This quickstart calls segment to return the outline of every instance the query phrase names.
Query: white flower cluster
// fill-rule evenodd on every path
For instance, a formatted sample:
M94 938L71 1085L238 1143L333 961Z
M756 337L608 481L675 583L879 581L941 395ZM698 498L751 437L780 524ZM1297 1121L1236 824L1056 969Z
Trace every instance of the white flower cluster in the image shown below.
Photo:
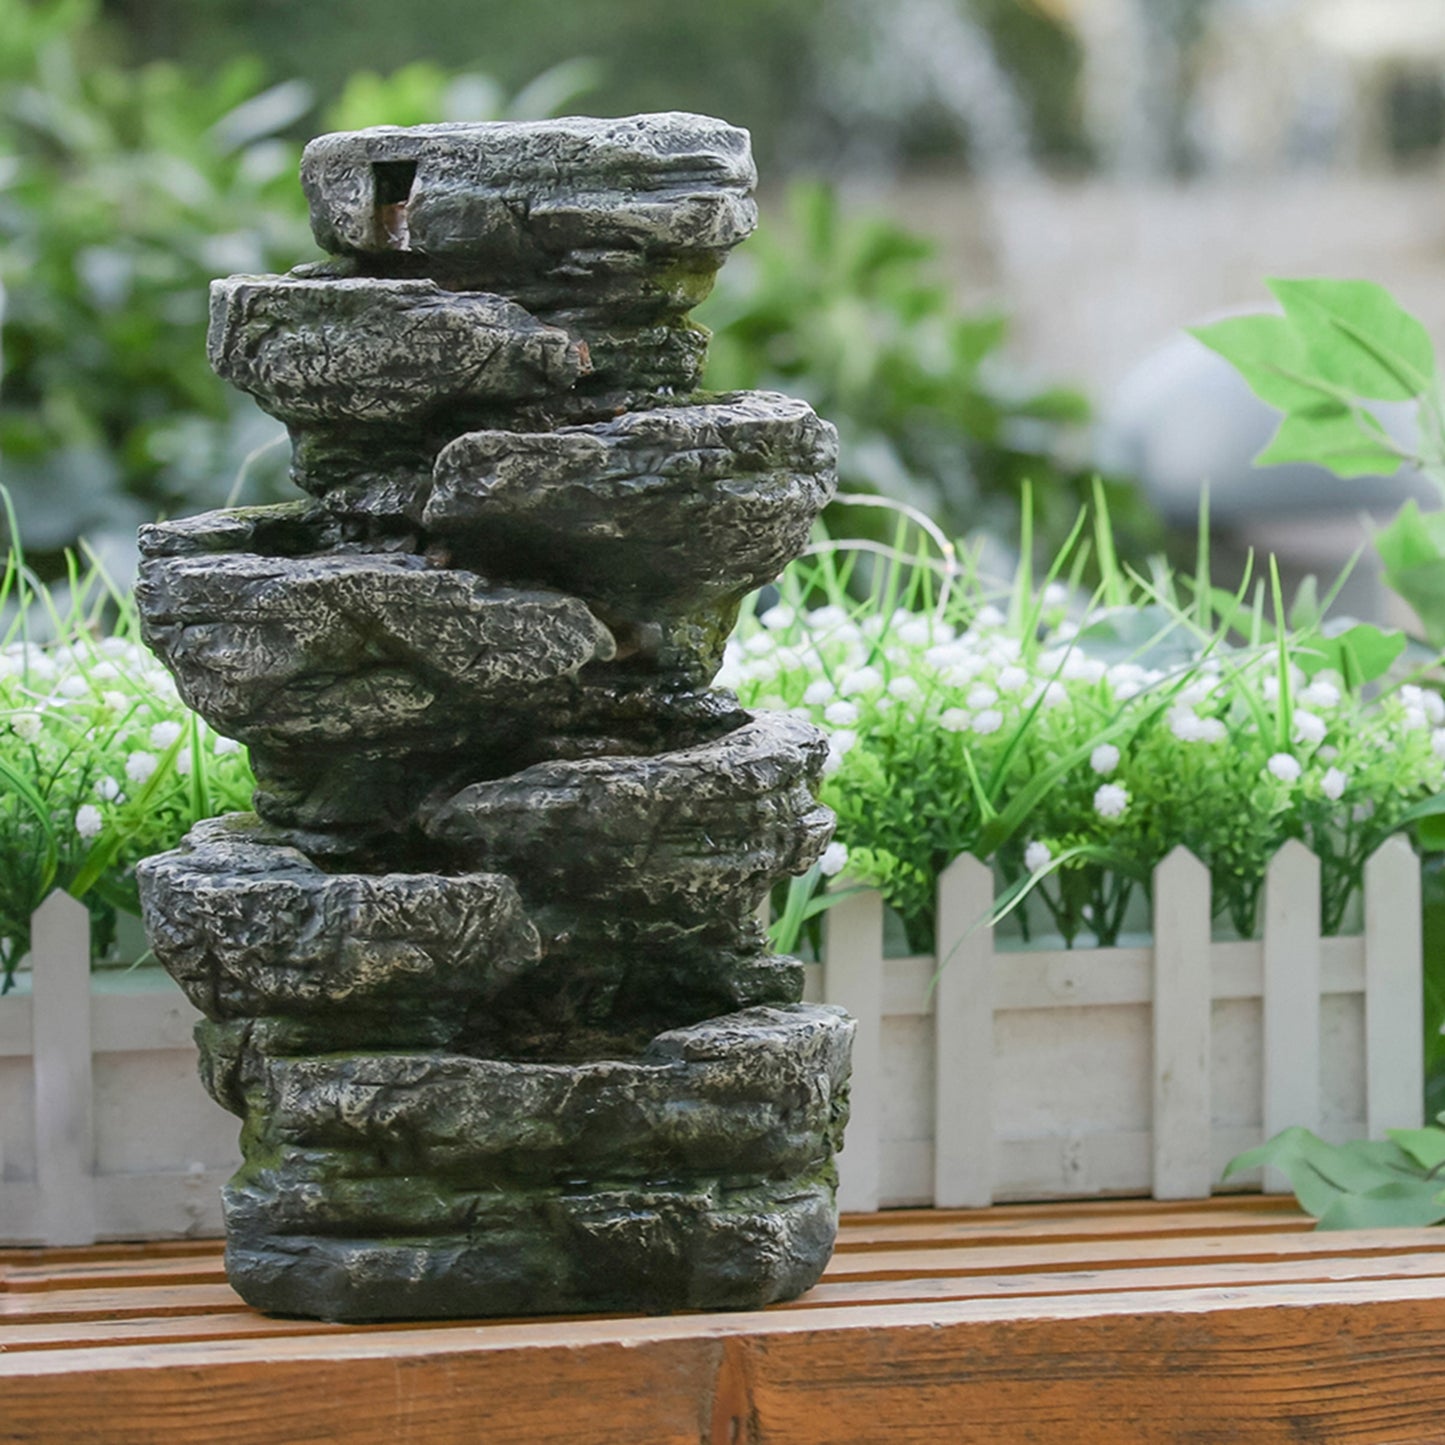
M1281 688L1276 652L1218 651L1170 668L1091 655L1080 625L1061 624L1041 640L1024 643L995 606L978 606L965 627L945 618L899 610L888 616L829 605L808 611L780 604L753 621L728 645L719 684L737 689L746 705L787 709L820 725L829 735L828 775L842 775L848 757L861 747L882 759L913 755L901 740L926 735L952 739L958 762L952 775L909 784L970 807L973 780L998 756L1026 769L1074 756L1079 762L1037 806L1040 825L1024 853L1030 871L1046 869L1058 850L1049 823L1074 808L1064 832L1074 840L1093 830L1102 843L1148 811L1183 775L1198 778L1205 789L1243 764L1266 788L1259 805L1279 811L1306 803L1339 809L1340 820L1365 816L1382 758L1408 759L1399 794L1445 788L1445 703L1431 690L1405 685L1369 707L1333 672L1290 667L1287 688ZM1232 804L1220 800L1220 827L1227 827Z
M165 760L182 778L194 772L196 762L186 741L192 730L218 761L210 767L234 796L250 781L239 744L216 735L186 712L170 675L140 643L128 637L91 638L82 635L58 644L14 642L0 648L0 755L53 804L56 823L70 826L84 844L98 838L117 811L154 778Z
M1086 695L1092 706L1124 702L1163 682L1167 674L1126 661L1110 666L1065 638L1039 650L1028 650L1007 630L1004 614L991 604L979 608L966 629L939 618L898 610L891 617L855 616L835 604L805 612L781 604L769 609L728 645L718 684L738 690L749 705L790 710L817 723L830 733L829 772L836 772L861 737L885 726L894 733L924 724L959 736L963 744L1006 738L1038 713L1068 713L1071 703ZM1118 748L1100 747L1093 762L1095 772L1108 773L1118 765ZM1108 792L1099 808L1102 815L1123 806ZM1213 736L1214 720L1201 720L1206 734Z

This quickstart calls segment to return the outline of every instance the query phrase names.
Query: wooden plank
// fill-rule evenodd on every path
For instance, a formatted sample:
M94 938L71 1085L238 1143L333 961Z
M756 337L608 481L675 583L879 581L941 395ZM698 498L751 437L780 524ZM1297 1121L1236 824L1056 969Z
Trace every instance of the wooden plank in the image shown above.
M1029 1223L1045 1219L1123 1218L1144 1221L1157 1215L1190 1218L1244 1212L1264 1218L1286 1212L1307 1228L1310 1219L1292 1201L1250 1193L1245 1200L1236 1195L1215 1195L1195 1200L1160 1202L1137 1197L1033 1202L994 1205L987 1208L947 1210L924 1207L842 1215L839 1234L894 1225L936 1222L941 1225L975 1222L987 1226L1006 1219Z
M103 1438L116 1444L221 1438L242 1445L274 1442L282 1418L287 1438L360 1442L487 1440L495 1445L636 1441L770 1445L874 1445L885 1434L890 1441L1036 1442L1055 1438L1115 1445L1176 1440L1438 1442L1438 1364L1445 1342L1440 1280L1431 1278L1205 1290L1124 1292L1104 1298L992 1299L593 1323L349 1332L337 1336L229 1341L224 1351L199 1343L40 1351L0 1357L5 1403L0 1438L15 1441Z
M829 1309L927 1299L950 1300L1045 1297L1068 1294L1231 1287L1241 1289L1342 1280L1439 1279L1445 1294L1445 1253L1435 1252L1362 1258L1310 1257L1279 1262L1218 1262L1171 1267L1090 1269L1066 1272L911 1278L904 1281L826 1282L778 1309ZM0 1351L150 1344L265 1337L296 1337L403 1328L395 1324L347 1326L318 1321L268 1318L254 1313L233 1294L220 1310L205 1298L213 1292L206 1286L193 1286L174 1294L195 1297L194 1307L46 1318L0 1319ZM410 1330L453 1328L447 1322L419 1322L404 1326Z
M840 1208L846 1210L874 1210L879 1206L882 1117L882 898L875 890L867 889L843 897L823 914L824 953L826 958L825 1001L843 1006L856 1020L850 1089L850 1117L838 1163Z
M1348 1279L1445 1277L1445 1251L1435 1251L1362 1256L1308 1255L1273 1261L1212 1261L1160 1267L1137 1267L1132 1260L1065 1271L951 1275L875 1281L827 1280L782 1309L814 1308L935 1298L960 1299L1116 1292L1121 1290L1238 1287ZM48 1308L33 1295L14 1298L31 1312L13 1316L0 1307L0 1349L33 1348L240 1336L315 1333L314 1322L259 1317L226 1287L188 1286L166 1290L62 1292L47 1298L63 1308ZM450 1328L445 1322L423 1322L410 1328ZM326 1325L330 1333L347 1327Z
M221 1312L246 1312L250 1310L228 1284L190 1284L170 1285L135 1285L106 1288L82 1288L0 1293L0 1321L7 1323L56 1323L64 1321L121 1319Z
M241 1445L277 1440L562 1442L627 1440L739 1445L820 1445L825 1442L1035 1442L1060 1438L1131 1445L1171 1440L1438 1442L1437 1362L1445 1342L1445 1238L1436 1230L1315 1233L1285 1199L1259 1197L1163 1205L1140 1201L871 1215L845 1223L850 1240L816 1289L790 1305L754 1313L344 1327L259 1317L220 1284L165 1283L163 1271L218 1264L218 1246L169 1246L166 1253L120 1247L0 1255L0 1311L28 1310L0 1321L0 1440L231 1441ZM73 1281L118 1269L129 1285L12 1290L47 1273Z
M391 1343L358 1361L250 1358L215 1375L206 1362L213 1345L144 1345L92 1351L40 1351L0 1358L0 1369L24 1361L27 1375L4 1380L5 1411L0 1416L0 1440L19 1442L101 1439L114 1443L225 1440L241 1444L282 1440L373 1442L532 1442L624 1440L671 1445L711 1439L709 1418L726 1348L720 1340L690 1339L664 1342L658 1349L603 1345L599 1353L530 1348L519 1352L520 1378L497 1371L511 1356L493 1349L428 1352L420 1361L400 1359L392 1352L405 1335L390 1330L373 1336ZM117 1359L121 1368L92 1378L87 1363L74 1370L77 1359ZM352 1349L371 1334L347 1332ZM151 1360L150 1367L131 1368L135 1354ZM245 1349L250 1342L231 1341L225 1351ZM176 1353L197 1352L173 1365Z
M1011 940L996 941L994 976L995 1004L997 1011L1046 1007L1145 1004L1153 1002L1152 945L1130 945L1104 949L1053 950L1033 949ZM1213 1000L1261 998L1263 989L1263 944L1261 940L1224 940L1211 943L1211 993ZM930 1016L934 1010L935 958L923 955L884 959L884 1016ZM1364 991L1364 936L1348 935L1321 940L1322 991L1327 994ZM806 997L811 1001L823 1000L823 964L806 964Z
M219 1255L224 1246L219 1236L207 1239L182 1239L151 1241L115 1242L75 1247L43 1247L25 1246L0 1249L0 1290L2 1292L7 1271L14 1268L46 1265L89 1264L103 1261L213 1256Z
M148 1235L213 1236L224 1231L221 1190L240 1164L239 1149L234 1163L214 1168L193 1167L173 1172L140 1172L97 1176L94 1182L100 1235L123 1238ZM239 1121L226 1120L226 1133L239 1132Z
M214 1253L195 1257L116 1259L102 1259L91 1262L79 1262L60 1267L45 1264L34 1266L17 1266L8 1271L5 1278L6 1293L40 1290L144 1285L223 1282L225 1277L220 1255Z
M1178 1265L1197 1260L1273 1260L1311 1256L1365 1257L1442 1248L1440 1234L1427 1230L1381 1230L1294 1234L1268 1234L1148 1238L977 1244L952 1242L913 1249L840 1254L833 1258L825 1278L905 1279L912 1277L1108 1267L1117 1263Z
M29 990L29 975L17 975L12 991L0 997L0 1058L13 1057L29 1057L33 1051L33 1003Z
M1268 1217L1246 1207L1204 1215L1180 1211L1120 1214L1102 1218L1042 1218L1036 1221L1014 1219L955 1222L890 1222L885 1219L866 1228L857 1226L840 1231L835 1252L844 1253L915 1246L921 1242L988 1243L1004 1237L1014 1242L1098 1238L1198 1237L1215 1234L1296 1233L1310 1225L1309 1217L1295 1212Z
M938 953L935 1004L934 1202L943 1207L982 1206L991 1203L994 1181L993 1161L994 967L992 930L986 923L994 897L992 869L975 858L962 854L939 878L937 922Z
M571 1350L613 1344L635 1347L693 1336L774 1338L828 1328L845 1331L1012 1320L1073 1320L1143 1313L1188 1313L1202 1316L1217 1310L1356 1305L1417 1300L1436 1302L1436 1329L1445 1336L1445 1283L1438 1274L1400 1278L1326 1279L1265 1285L1244 1294L1234 1284L1170 1290L1139 1290L1001 1298L987 1297L874 1304L821 1322L807 1311L774 1308L743 1312L686 1312L654 1317L626 1316L545 1317L521 1320L389 1323L345 1327L334 1339L318 1340L305 1335L239 1342L223 1356L233 1362L342 1359L356 1361L402 1353L417 1358L462 1350L527 1351L563 1346ZM78 1365L105 1371L143 1370L167 1361L204 1365L214 1357L208 1346L183 1343L157 1351L128 1347L43 1351L28 1361L0 1356L0 1380L71 1373Z
M986 1337L985 1328L939 1323L932 1336L899 1324L856 1334L788 1335L751 1343L746 1360L758 1440L864 1442L880 1439L882 1421L889 1441L1039 1441L1156 1442L1176 1440L1323 1441L1439 1439L1438 1408L1432 1420L1428 1389L1407 1379L1410 1368L1434 1372L1427 1354L1409 1334L1409 1320L1430 1324L1431 1338L1442 1338L1438 1303L1428 1297L1396 1311L1371 1310L1374 1340L1348 1309L1299 1309L1297 1300L1197 1315L1161 1305L1157 1313L1080 1320L1070 1329L1054 1318L1000 1321Z
M341 1325L319 1321L272 1319L243 1307L216 1313L190 1312L145 1317L131 1316L102 1319L15 1322L0 1319L0 1354L30 1350L175 1343L274 1337L299 1338L379 1327Z
M1163 1205L1137 1200L1095 1200L957 1210L903 1210L842 1216L838 1238L838 1252L972 1237L992 1244L1002 1235L1018 1242L1055 1239L1221 1234L1233 1232L1298 1232L1312 1223L1288 1198L1217 1196L1210 1199ZM222 1270L220 1241L175 1241L78 1249L21 1249L0 1251L0 1315L36 1292L53 1288L57 1298L93 1289L97 1277L131 1282L130 1290L171 1289L156 1279L184 1280L219 1279ZM106 1286L117 1299L124 1285Z
M1346 935L1326 938L1321 941L1321 964L1322 994L1364 993L1365 988L1365 939L1363 935Z
M1418 1127L1422 1122L1424 1085L1422 1051L1414 1044L1423 1034L1421 887L1419 863L1409 842L1399 834L1387 840L1365 865L1366 1010L1366 1088L1369 1137L1382 1138L1388 1127Z
M1145 947L1070 950L1064 949L1045 950L1018 946L998 950L994 967L995 1008L1000 1012L1069 1006L1103 1006L1148 1003L1152 997L1152 949Z
M1289 840L1272 859L1266 874L1264 909L1263 1091L1262 1110L1264 1137L1271 1137L1285 1128L1297 1125L1318 1131L1321 1111L1320 870L1318 860L1299 840ZM1282 1194L1291 1192L1287 1174L1273 1167L1265 1169L1262 1183L1267 1193Z
M777 1307L783 1309L814 1308L927 1299L967 1299L1003 1296L1014 1298L1161 1289L1257 1288L1269 1285L1348 1280L1387 1280L1405 1278L1439 1278L1445 1294L1445 1252L1436 1251L1356 1257L1308 1256L1276 1261L1213 1261L1136 1269L1127 1263L1079 1270L931 1277L913 1276L901 1281L825 1281L796 1301Z
M94 1175L92 1182L96 1214L95 1238L99 1240L145 1237L201 1237L217 1235L224 1228L220 1189L235 1171L236 1163L225 1167ZM40 1240L46 1232L46 1215L37 1185L9 1180L0 1186L0 1199L3 1203L3 1238L10 1241Z
M916 1248L922 1245L996 1245L1003 1239L1014 1245L1082 1240L1221 1237L1233 1234L1305 1234L1313 1222L1287 1198L1219 1196L1175 1205L1136 1200L1000 1206L979 1210L909 1210L843 1217L838 1236L838 1255L873 1249ZM184 1285L219 1278L223 1266L220 1241L177 1241L147 1244L99 1246L82 1249L0 1251L0 1312L31 1308L28 1299L82 1297L89 1291L113 1299L156 1292L170 1300ZM1426 1237L1445 1246L1445 1238L1431 1230ZM1354 1240L1357 1234L1312 1237ZM96 1287L98 1277L112 1282Z
M37 1181L44 1240L57 1244L83 1244L96 1239L96 1204L92 1173L95 1159L91 1039L89 917L84 905L58 890L47 898L32 918L32 1010L34 1062L34 1117Z
M1160 1200L1208 1195L1211 1183L1210 993L1210 881L1207 869L1182 846L1173 850L1156 869L1154 879L1155 962L1153 1020L1154 1045L1152 1131L1153 1195Z
M91 986L93 1005L93 1053L176 1050L194 1054L193 1029L201 1015L163 968L155 966L122 971L100 971L93 976Z
M882 1011L885 1018L908 1016L932 1016L935 1005L935 980L938 970L938 960L931 954L884 958L883 963L883 988Z

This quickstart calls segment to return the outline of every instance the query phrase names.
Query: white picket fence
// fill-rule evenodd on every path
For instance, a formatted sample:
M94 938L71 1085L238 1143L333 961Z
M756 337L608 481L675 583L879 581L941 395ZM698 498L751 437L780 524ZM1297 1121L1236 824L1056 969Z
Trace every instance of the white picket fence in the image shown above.
M238 1122L212 1102L198 1083L192 1028L199 1014L160 968L91 972L89 920L83 905L57 892L34 914L31 969L0 1002L0 1244L80 1245L98 1240L218 1235L221 1231L219 1188L239 1164Z
M1411 845L1396 837L1366 866L1363 934L1352 937L1319 937L1319 863L1301 843L1287 843L1268 868L1261 940L1213 942L1210 935L1210 880L1206 868L1181 847L1155 871L1153 936L1137 946L1072 950L1010 945L977 924L993 910L992 870L971 856L957 858L939 881L936 956L883 957L883 902L873 891L848 895L824 914L825 963L810 966L808 997L841 1004L856 1017L851 1118L839 1164L843 1210L909 1205L982 1206L998 1200L1138 1193L1176 1200L1208 1195L1231 1157L1288 1125L1305 1125L1336 1141L1421 1122L1423 1092L1420 873ZM1282 1192L1286 1181L1270 1176L1263 1187Z
M875 892L854 893L825 913L826 963L809 966L809 996L843 1004L857 1019L850 1122L840 1163L842 1208L860 1211L895 1205L969 1206L1010 1199L1150 1192L1161 1199L1207 1195L1229 1157L1290 1123L1341 1139L1420 1122L1422 1089L1419 861L1399 838L1383 847L1366 869L1364 934L1320 940L1318 864L1300 844L1286 845L1269 868L1261 941L1210 942L1208 872L1188 853L1176 850L1155 874L1155 936L1139 946L1045 951L998 941L979 922L993 907L992 871L971 857L958 858L940 881L937 956L883 957L883 905ZM219 1234L219 1187L238 1165L237 1124L199 1087L191 1031L198 1014L160 969L90 972L88 918L80 903L57 893L35 914L32 969L0 1004L0 1246Z

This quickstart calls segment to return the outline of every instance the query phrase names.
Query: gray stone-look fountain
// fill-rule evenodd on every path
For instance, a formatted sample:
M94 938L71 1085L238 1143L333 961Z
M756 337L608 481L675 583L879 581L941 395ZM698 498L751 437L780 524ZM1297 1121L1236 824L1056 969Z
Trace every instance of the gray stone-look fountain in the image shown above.
M140 870L151 947L199 1008L204 1083L242 1122L243 1166L225 1190L228 1275L245 1300L266 1311L341 1319L761 1305L808 1289L829 1258L836 1226L833 1158L845 1119L851 1021L837 1009L801 1004L802 965L772 952L755 914L775 880L817 860L833 824L813 796L826 749L815 729L789 716L749 715L711 684L741 599L796 556L834 485L836 433L804 404L776 394L698 394L707 334L685 318L755 219L747 133L701 116L382 128L313 140L301 165L315 236L332 258L281 276L236 276L213 286L210 355L216 369L289 427L294 477L309 501L220 512L143 529L139 600L148 637L194 709L250 749L257 775L256 814L213 820Z

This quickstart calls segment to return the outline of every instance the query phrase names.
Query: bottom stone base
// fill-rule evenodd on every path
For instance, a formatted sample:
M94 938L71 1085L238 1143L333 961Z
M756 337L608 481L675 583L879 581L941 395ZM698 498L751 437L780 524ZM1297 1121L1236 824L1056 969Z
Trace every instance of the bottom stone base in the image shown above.
M230 1280L242 1297L261 1310L339 1320L510 1315L603 1310L744 1309L792 1297L812 1286L828 1260L836 1228L834 1155L846 1120L852 1020L834 1006L797 1004L758 1007L662 1032L636 1055L567 1063L488 1059L432 1051L289 1054L270 1052L264 1022L200 1026L204 1073L213 1094L242 1116L245 1163L224 1191Z
M665 1185L555 1194L524 1201L506 1195L466 1234L404 1239L357 1240L311 1235L270 1235L254 1229L251 1197L226 1201L237 1206L228 1222L227 1273L234 1288L251 1306L269 1313L341 1321L512 1315L604 1310L662 1312L679 1309L750 1309L797 1296L814 1285L830 1258L837 1225L832 1166L813 1178L732 1189L670 1189Z

